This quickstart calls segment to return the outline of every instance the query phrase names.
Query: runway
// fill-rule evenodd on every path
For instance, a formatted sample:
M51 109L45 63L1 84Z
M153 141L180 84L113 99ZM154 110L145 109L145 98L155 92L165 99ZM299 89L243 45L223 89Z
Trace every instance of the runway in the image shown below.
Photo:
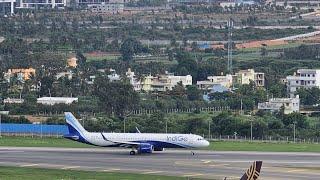
M163 152L156 152L152 154L148 154L129 156L129 149L95 148L51 148L17 147L0 147L0 166L40 167L47 168L85 170L111 172L124 172L146 174L150 174L169 175L194 178L213 179L239 179L248 167L256 160L262 160L263 162L260 178L263 179L282 180L295 179L316 179L320 177L320 153L279 153L257 152L238 152L208 151L196 150L193 156L189 150L167 150Z

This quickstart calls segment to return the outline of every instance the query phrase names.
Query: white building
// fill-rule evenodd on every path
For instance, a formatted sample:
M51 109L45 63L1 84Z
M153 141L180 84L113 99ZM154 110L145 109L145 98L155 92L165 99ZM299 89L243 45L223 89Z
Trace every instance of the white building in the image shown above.
M66 104L68 105L73 103L74 102L78 102L78 98L66 97L40 97L42 98L37 98L37 102L38 104L49 105L62 104Z
M228 74L224 76L223 75L219 76L208 76L206 81L197 81L197 87L200 89L208 89L212 87L214 85L220 85L224 87L229 88L232 86L232 75Z
M316 87L320 88L320 69L298 69L296 73L292 76L288 76L286 77L287 83L287 89L290 96L290 97L294 97L295 92L300 88L309 88Z
M92 4L88 5L88 7L90 11L95 13L110 14L118 14L123 13L124 9L124 4L123 2L121 3L114 1L116 2L109 1L109 3L104 3L104 2L100 4Z
M2 10L3 8L5 12L3 12L3 14L7 14L7 11L10 11L10 14L14 14L14 9L15 5L14 5L16 1L17 0L0 0L0 7ZM11 7L7 10L6 11L6 7Z
M300 108L300 100L298 94L296 97L292 98L273 98L269 99L269 102L259 103L258 104L258 109L261 110L269 110L273 112L276 111L278 111L282 108L280 107L284 107L284 114L289 114L295 112L299 112Z
M147 76L142 79L141 84L141 89L148 92L149 91L156 91L163 92L169 90L169 91L173 89L173 87L177 85L180 81L184 87L188 85L192 85L192 77L191 75L181 76L176 76L172 73L169 73L167 72L163 75L159 75L155 77L150 75Z
M127 78L129 79L130 83L133 87L135 91L141 91L141 82L137 80L137 79L134 72L130 70L132 69L130 67L126 73Z
M121 80L120 74L119 76L114 69L110 69L110 73L112 74L108 75L107 76L109 80L109 81L114 82L112 81L117 81Z
M4 104L20 104L24 103L24 99L18 98L7 98L3 100Z
M69 72L60 72L55 75L55 77L57 80L61 78L65 78L65 77L69 80L71 80L73 76L73 74L70 70Z
M67 4L67 0L20 0L16 8L26 8L37 9L54 8L64 8Z

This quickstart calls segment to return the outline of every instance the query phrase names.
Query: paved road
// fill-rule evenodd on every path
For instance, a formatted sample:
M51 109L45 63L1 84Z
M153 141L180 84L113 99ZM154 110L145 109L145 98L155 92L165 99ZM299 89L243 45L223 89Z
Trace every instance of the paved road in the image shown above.
M263 160L261 179L274 179L278 180L283 179L316 179L320 177L320 153L276 153L244 152L229 152L195 151L195 155L191 155L190 150L167 150L163 152L157 152L153 154L148 154L132 156L128 155L128 149L90 148L31 148L9 147L0 147L0 165L5 165L27 167L42 167L64 169L89 170L110 172L132 172L144 174L161 174L188 177L193 177L215 179L222 179L228 176L228 179L238 179L251 164L255 160Z

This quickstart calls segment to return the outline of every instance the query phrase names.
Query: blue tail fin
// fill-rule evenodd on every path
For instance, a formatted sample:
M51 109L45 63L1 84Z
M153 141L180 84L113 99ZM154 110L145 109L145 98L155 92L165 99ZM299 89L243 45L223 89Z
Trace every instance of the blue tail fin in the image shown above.
M79 122L73 115L71 112L65 112L65 117L69 132L69 134L82 134L86 131Z

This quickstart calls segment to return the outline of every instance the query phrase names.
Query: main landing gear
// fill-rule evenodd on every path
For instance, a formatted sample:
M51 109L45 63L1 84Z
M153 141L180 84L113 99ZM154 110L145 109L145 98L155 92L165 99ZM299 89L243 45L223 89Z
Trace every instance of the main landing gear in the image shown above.
M130 150L130 155L135 155L136 153L133 149L131 152Z

